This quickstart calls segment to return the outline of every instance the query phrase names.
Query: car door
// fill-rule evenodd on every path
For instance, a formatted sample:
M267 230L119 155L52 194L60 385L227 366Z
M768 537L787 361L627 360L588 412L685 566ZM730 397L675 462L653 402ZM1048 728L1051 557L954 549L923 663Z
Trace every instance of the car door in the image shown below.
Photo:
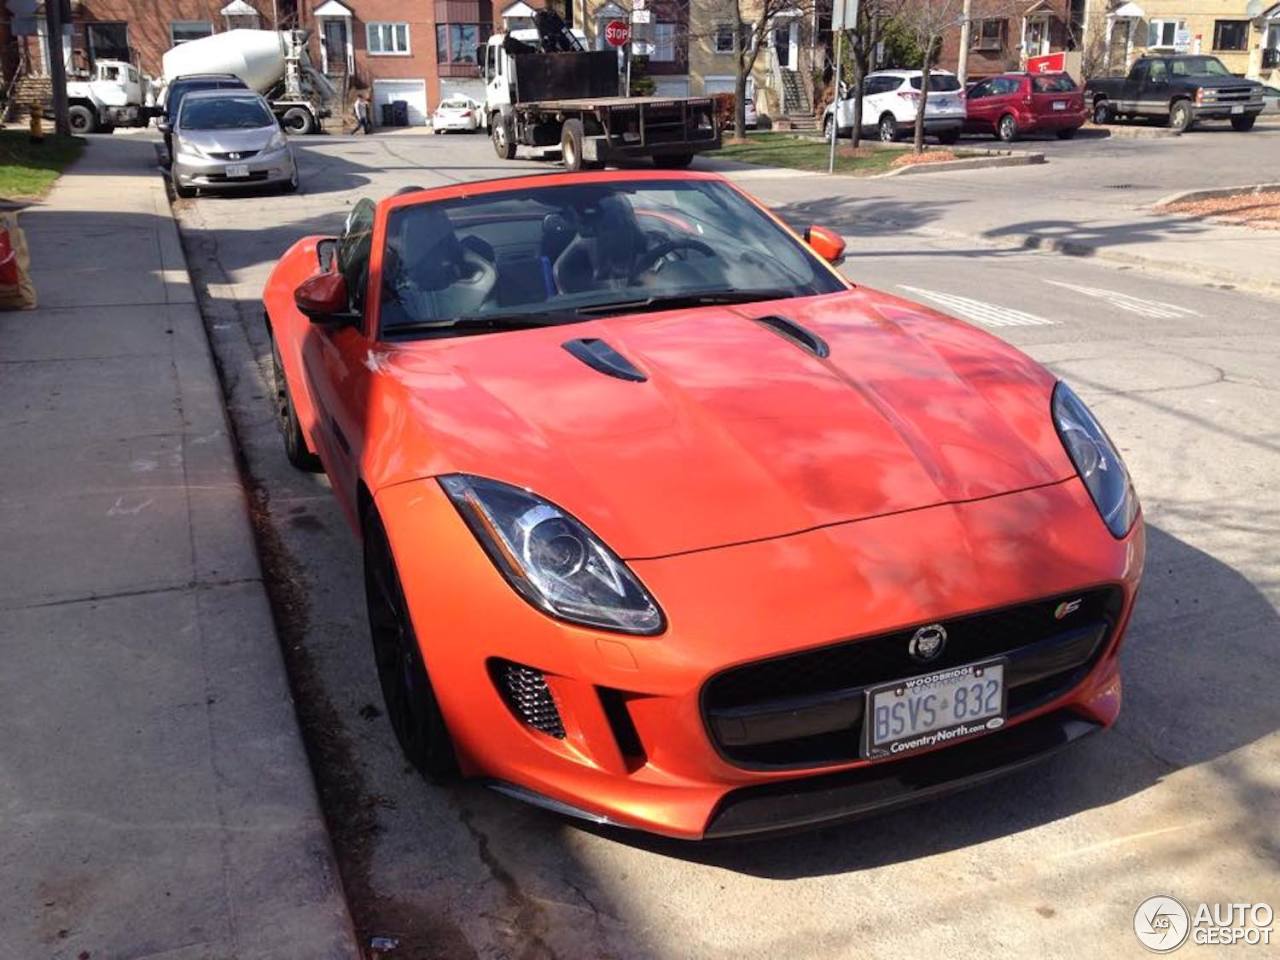
M863 112L863 126L873 129L878 125L879 117L886 111L893 112L889 103L894 91L901 82L901 78L889 76L874 77L875 82L864 99Z
M980 133L990 133L994 122L990 116L991 101L993 96L993 80L989 79L977 83L969 90L966 100L966 117L964 125L964 129L969 132Z
M347 285L350 323L312 324L302 346L303 365L309 391L316 410L317 449L335 491L344 507L354 516L356 507L356 490L365 421L370 373L366 362L372 346L371 332L366 313L376 206L371 200L362 199L353 207L337 246L334 268L342 273Z
M1159 112L1167 109L1170 101L1170 90L1168 68L1164 60L1152 60L1147 63L1147 67L1141 89L1137 95L1138 109L1144 112Z

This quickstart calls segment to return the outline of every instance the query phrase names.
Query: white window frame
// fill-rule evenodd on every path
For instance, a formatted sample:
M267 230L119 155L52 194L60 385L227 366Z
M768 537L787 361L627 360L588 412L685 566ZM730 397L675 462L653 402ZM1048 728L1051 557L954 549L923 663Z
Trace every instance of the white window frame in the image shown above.
M401 21L366 22L366 46L368 54L372 56L412 56L410 29L409 23ZM392 47L397 47L398 32L402 27L404 40L403 49L387 49L383 41L390 39ZM377 49L375 49L375 35L377 39Z
M1186 30L1186 21L1171 19L1150 19L1148 23L1147 48L1174 48L1177 43L1177 37L1179 33ZM1170 27L1173 33L1167 43L1163 40L1163 35L1165 27ZM1155 35L1153 43L1153 34Z
M677 61L675 45L677 22L658 21L653 24L653 51L649 58L653 62L660 62L667 63ZM667 55L663 56L664 48Z
M984 51L1000 51L1004 49L1007 43L1008 23L1007 18L990 17L988 18L975 18L972 25L970 46L971 50ZM986 24L997 24L995 37L989 37L986 33Z
M213 35L215 31L214 22L206 20L175 20L170 22L169 27L171 46L175 46L198 39ZM191 37L181 40L177 39L175 28L192 28L207 27L207 32L198 37Z

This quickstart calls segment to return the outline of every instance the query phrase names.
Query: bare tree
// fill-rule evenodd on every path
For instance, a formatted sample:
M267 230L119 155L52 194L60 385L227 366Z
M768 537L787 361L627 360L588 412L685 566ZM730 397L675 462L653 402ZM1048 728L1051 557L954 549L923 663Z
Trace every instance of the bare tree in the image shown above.
M794 19L809 20L812 16L814 0L714 0L710 5L712 13L712 41L722 26L733 30L732 51L735 67L735 110L734 117L735 137L742 138L746 131L745 108L747 86L771 32L783 21ZM811 81L805 76L804 83Z
M895 9L894 18L912 37L923 53L921 66L922 74L915 119L913 148L916 153L923 152L924 122L930 84L930 71L943 35L949 30L959 27L963 12L963 0L905 0Z
M850 67L849 93L852 100L852 126L851 133L852 145L855 149L860 145L862 123L863 89L866 76L872 66L871 60L879 40L880 27L888 13L889 0L861 0L858 6L857 22L852 30L847 32L848 60ZM836 90L836 105L833 109L833 123L838 123L840 91Z

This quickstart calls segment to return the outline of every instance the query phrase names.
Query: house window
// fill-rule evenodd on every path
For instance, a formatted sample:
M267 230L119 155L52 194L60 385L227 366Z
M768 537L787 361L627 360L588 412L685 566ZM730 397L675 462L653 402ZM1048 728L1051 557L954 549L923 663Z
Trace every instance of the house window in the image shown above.
M128 25L123 22L92 22L85 25L87 43L91 58L95 61L99 59L114 59L128 62L131 58L128 41Z
M1250 20L1215 20L1213 49L1220 51L1243 51L1247 49Z
M410 55L409 28L407 23L374 22L366 24L368 52L374 55Z
M170 25L170 31L171 45L176 46L180 44L206 37L213 34L213 24L208 21L173 21Z
M1176 47L1179 33L1186 33L1186 21L1162 20L1150 20L1148 30L1148 47Z
M998 51L1004 48L1007 31L1007 19L980 19L974 21L971 31L971 48L975 50L983 50Z
M718 54L733 54L733 28L732 24L717 24L714 39L714 51ZM752 25L748 23L742 23L741 28L740 50L744 51L749 50L753 31Z
M653 52L650 59L656 62L671 62L675 60L675 32L676 24L671 22L655 22L653 32Z
M476 64L479 47L487 41L489 29L487 25L475 24L436 24L437 63Z

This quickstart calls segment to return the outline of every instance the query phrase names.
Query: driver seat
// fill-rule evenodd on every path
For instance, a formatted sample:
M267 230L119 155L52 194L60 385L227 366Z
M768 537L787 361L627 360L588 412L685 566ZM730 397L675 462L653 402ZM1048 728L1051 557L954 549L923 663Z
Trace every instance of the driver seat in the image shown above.
M628 285L634 265L647 244L629 202L622 196L608 194L580 213L577 234L555 259L552 270L557 290L565 294L579 293L598 288L614 289Z

